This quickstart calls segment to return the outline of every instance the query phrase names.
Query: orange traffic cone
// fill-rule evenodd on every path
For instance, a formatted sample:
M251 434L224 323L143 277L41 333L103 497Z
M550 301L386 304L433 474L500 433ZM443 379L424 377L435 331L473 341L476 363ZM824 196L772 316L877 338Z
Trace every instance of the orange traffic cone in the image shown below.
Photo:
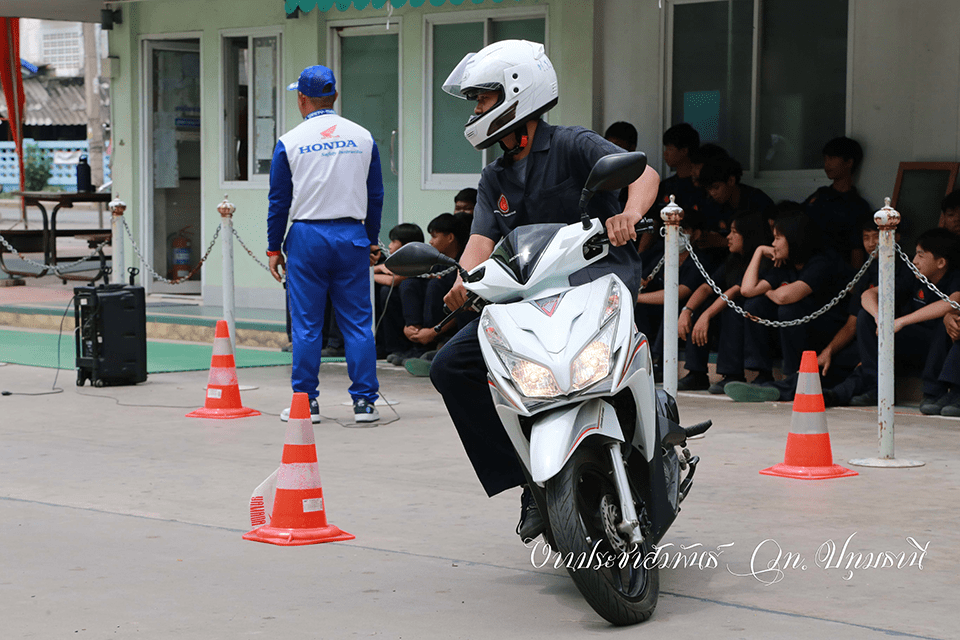
M801 479L825 479L859 475L856 471L834 464L827 425L816 354L812 351L804 351L802 358L793 408L791 425L787 440L784 462L760 471L760 474Z
M230 341L228 324L220 319L217 323L205 402L205 406L186 415L186 417L228 419L261 415L259 411L242 406L234 358Z
M294 392L280 468L260 486L251 499L250 510L253 526L260 522L266 523L244 535L243 539L285 546L301 545L350 540L356 537L327 523L317 458L315 441L308 394ZM275 481L275 493L270 486Z

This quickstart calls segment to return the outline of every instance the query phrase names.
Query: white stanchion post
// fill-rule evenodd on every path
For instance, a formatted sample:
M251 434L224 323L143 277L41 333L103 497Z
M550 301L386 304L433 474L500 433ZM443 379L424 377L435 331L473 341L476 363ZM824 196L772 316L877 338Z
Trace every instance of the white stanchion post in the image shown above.
M112 213L111 221L112 269L111 284L123 284L125 276L123 217L126 206L124 202L119 199L119 194L108 205Z
M232 217L236 207L228 201L226 194L223 201L219 204L217 209L221 216L222 261L222 279L224 318L228 325L232 350L236 354L236 330L235 309L233 232Z
M680 224L684 214L683 209L675 203L675 197L671 194L669 204L661 210L661 216L665 226L664 287L663 329L664 333L664 350L662 363L663 377L663 389L672 396L676 396L678 380L678 322L679 262Z
M879 458L850 460L853 465L872 467L911 467L922 466L924 462L905 460L896 460L894 454L894 406L895 386L894 375L895 265L896 257L894 249L896 229L901 219L900 214L892 208L890 198L886 198L884 207L875 213L874 219L879 229L879 276L878 349L878 408Z

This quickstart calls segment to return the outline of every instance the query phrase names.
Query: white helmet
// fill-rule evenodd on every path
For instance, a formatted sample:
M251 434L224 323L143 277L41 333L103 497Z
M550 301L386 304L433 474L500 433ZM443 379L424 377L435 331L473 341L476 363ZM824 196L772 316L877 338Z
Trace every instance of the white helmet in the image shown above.
M443 90L452 95L466 99L475 99L478 93L499 89L501 97L495 106L482 114L472 116L465 125L464 136L476 149L485 149L530 120L536 118L558 103L558 85L555 69L545 53L543 45L523 40L505 40L487 46L476 53L467 54L443 84Z

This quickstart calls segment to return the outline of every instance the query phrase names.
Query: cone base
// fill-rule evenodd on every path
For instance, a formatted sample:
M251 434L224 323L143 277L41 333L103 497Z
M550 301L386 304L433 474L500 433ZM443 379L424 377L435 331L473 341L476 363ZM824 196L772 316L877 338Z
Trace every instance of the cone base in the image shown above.
M855 476L859 475L858 472L848 469L840 465L835 465L812 467L808 467L788 465L781 463L760 471L759 474L797 479L814 480Z
M185 415L185 417L197 418L220 419L231 419L258 416L262 414L259 411L243 407L235 408L210 409L203 407Z
M355 536L341 530L332 524L321 528L305 529L279 528L267 525L242 535L243 539L252 541L261 542L282 546L294 546L353 540Z

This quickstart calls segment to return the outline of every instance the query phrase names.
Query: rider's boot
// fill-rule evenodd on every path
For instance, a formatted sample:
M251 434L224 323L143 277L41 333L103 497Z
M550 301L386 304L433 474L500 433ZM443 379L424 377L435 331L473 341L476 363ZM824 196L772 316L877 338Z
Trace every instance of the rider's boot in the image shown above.
M546 527L545 521L542 515L531 491L528 486L524 485L521 500L521 514L516 531L523 541L526 543L540 535L545 531Z

